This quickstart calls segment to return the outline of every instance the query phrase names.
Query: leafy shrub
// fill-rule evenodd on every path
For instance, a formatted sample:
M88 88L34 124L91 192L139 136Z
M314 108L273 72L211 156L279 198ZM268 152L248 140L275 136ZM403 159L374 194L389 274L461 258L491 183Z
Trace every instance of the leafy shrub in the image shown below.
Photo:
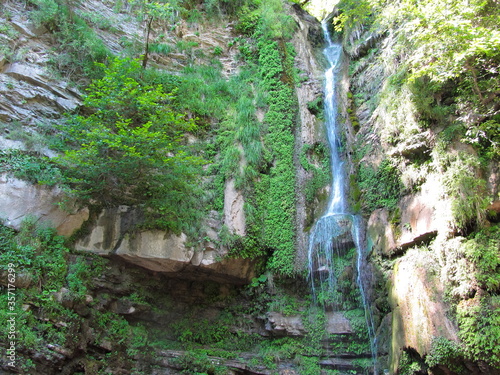
M443 365L447 367L451 370L458 373L462 373L465 369L460 362L463 358L463 348L456 343L440 336L441 337L435 337L432 341L430 351L425 360L426 364L431 368L438 365Z
M500 229L497 225L489 228L485 228L475 234L469 239L463 243L461 247L468 259L473 263L476 270L475 276L483 289L493 293L500 293Z
M400 360L397 373L401 375L411 375L422 372L422 365L419 361L406 351L403 351Z
M363 200L363 207L369 212L379 208L387 207L390 211L396 209L398 201L401 196L402 190L402 184L400 178L400 173L397 168L393 165L389 159L384 159L376 170L370 166L360 165L358 175L358 185L362 192L361 196Z
M200 351L189 351L184 354L172 360L172 362L176 367L180 367L183 371L182 373L189 374L201 374L224 375L229 373L229 371L226 367L219 365L217 360L209 358L206 352Z
M463 229L468 225L472 223L482 223L485 217L488 200L485 190L486 182L482 179L477 177L477 172L479 168L479 161L473 155L469 155L464 152L460 152L457 156L445 155L442 166L445 170L443 174L443 183L445 190L452 202L453 225L458 229Z
M466 303L460 303L457 310L458 316L459 332L459 336L465 347L464 351L467 357L475 361L481 360L496 368L500 368L500 354L498 350L500 346L500 298L497 296L486 296L481 298L478 304L470 306Z
M152 86L142 84L134 78L142 68L137 60L116 59L107 66L101 66L105 74L103 78L92 82L84 99L85 106L92 112L89 116L73 116L63 129L72 148L56 160L62 168L65 180L71 186L74 195L87 202L92 199L107 205L128 204L145 204L148 226L180 232L185 228L184 222L192 221L202 213L194 205L201 193L198 181L202 160L191 155L183 142L183 133L195 129L194 123L172 109L173 94L164 93L162 85Z

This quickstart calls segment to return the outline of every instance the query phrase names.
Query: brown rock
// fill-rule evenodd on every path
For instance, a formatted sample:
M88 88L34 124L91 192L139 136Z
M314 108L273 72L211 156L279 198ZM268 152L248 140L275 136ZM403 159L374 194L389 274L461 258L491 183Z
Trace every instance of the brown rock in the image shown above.
M422 356L428 354L434 337L441 336L457 342L457 331L447 316L447 306L443 301L443 295L444 287L441 283L438 276L433 273L435 262L428 251L411 250L396 262L390 282L389 299L392 309L392 344L390 348L390 354L392 358L390 362L395 370L398 365L401 352L404 348L411 348L415 350Z

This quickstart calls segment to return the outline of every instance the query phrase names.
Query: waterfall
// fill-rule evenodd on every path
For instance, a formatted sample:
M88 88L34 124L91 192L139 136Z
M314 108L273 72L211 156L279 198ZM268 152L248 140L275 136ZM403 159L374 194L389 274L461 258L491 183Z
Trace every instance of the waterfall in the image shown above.
M363 237L362 221L360 217L349 212L346 196L345 174L340 153L341 142L338 134L337 123L337 107L335 87L342 52L342 48L340 44L333 43L328 31L327 22L323 20L322 25L327 44L323 52L329 65L325 73L324 101L325 122L328 141L330 148L332 186L326 212L315 224L311 232L309 243L308 259L312 293L316 302L330 310L347 310L361 304L364 311L374 368L374 374L377 375L376 364L376 346L372 313L371 309L367 306L363 275L363 267L365 259L365 249ZM348 267L345 260L356 251L356 270L357 274L355 290L349 289L342 277Z

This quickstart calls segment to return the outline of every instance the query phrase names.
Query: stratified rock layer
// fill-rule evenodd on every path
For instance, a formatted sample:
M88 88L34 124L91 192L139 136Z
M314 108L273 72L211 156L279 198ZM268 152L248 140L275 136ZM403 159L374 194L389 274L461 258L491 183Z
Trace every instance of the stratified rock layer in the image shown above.
M249 282L254 276L253 261L235 258L224 258L228 251L223 246L213 246L218 241L217 234L220 224L217 220L209 220L207 233L215 237L196 248L187 244L188 240L185 234L176 235L157 230L136 230L135 226L141 221L141 214L139 210L126 206L120 206L115 208L103 210L93 225L88 228L88 233L74 245L77 250L87 251L103 255L116 255L132 263L157 272L167 273L173 276L190 279L205 278L220 282L229 282L237 284Z

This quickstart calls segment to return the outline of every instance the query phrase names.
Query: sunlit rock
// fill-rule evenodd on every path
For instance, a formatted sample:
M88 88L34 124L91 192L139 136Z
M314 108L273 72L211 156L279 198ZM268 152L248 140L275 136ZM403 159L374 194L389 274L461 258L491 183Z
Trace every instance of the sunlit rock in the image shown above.
M73 204L68 203L66 209L61 208L60 202L68 201L60 188L41 185L34 185L28 182L2 174L0 177L0 217L6 225L15 229L20 229L22 223L25 219L30 217L45 225L54 227L59 235L69 236L83 224L89 218L89 212L87 208L79 208Z

